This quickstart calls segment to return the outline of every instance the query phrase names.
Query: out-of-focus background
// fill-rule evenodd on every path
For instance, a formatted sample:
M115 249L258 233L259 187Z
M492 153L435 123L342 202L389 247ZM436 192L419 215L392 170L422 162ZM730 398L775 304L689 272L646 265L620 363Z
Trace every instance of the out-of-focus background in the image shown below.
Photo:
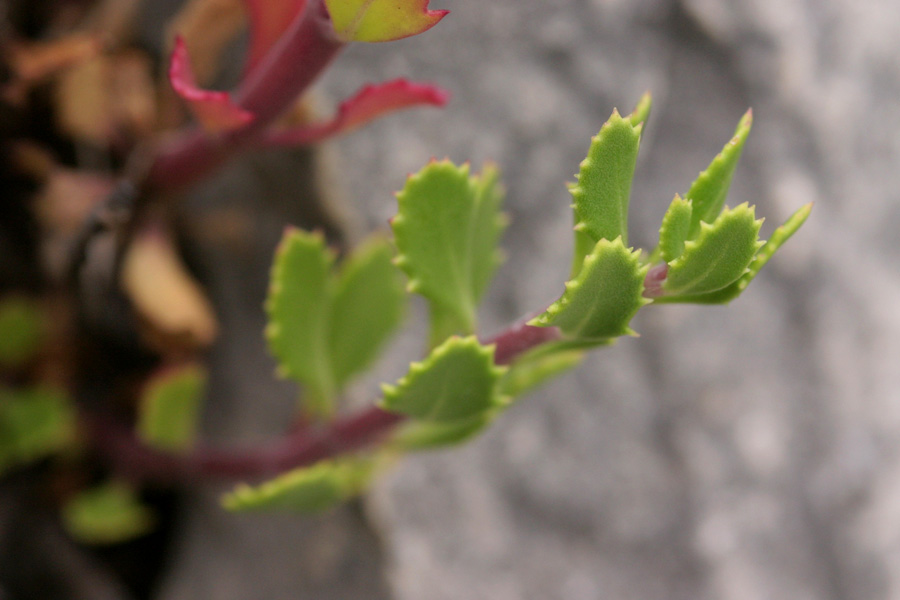
M900 210L900 12L891 1L662 0L444 1L453 13L435 30L397 45L352 48L325 83L329 93L348 92L362 80L401 74L431 79L454 90L453 102L440 114L426 111L385 121L338 143L349 198L379 226L394 210L389 194L430 156L497 162L504 173L512 224L503 242L509 255L482 316L488 330L543 306L559 292L570 254L570 215L566 188L593 135L615 106L625 113L646 89L655 97L632 193L631 241L652 247L662 214L675 192L683 192L730 135L743 111L752 106L755 122L728 203L755 202L769 232L802 203L816 202L812 218L742 298L725 308L659 306L646 311L635 325L641 336L594 353L581 369L523 401L482 438L463 449L410 459L376 491L369 504L383 532L393 595L401 600L624 599L887 599L900 597Z
M366 227L383 227L395 208L392 193L432 156L499 164L504 175L512 224L503 240L508 256L482 312L483 329L489 332L547 304L561 291L570 256L571 224L567 187L593 136L615 106L626 113L647 89L654 98L632 194L631 241L652 247L664 209L726 143L743 111L752 106L755 122L728 203L755 202L767 233L805 202L816 202L812 217L740 299L727 307L666 306L646 309L635 325L641 336L594 353L583 367L522 401L481 438L460 449L411 457L380 483L362 506L319 518L230 516L219 513L215 490L197 493L188 506L159 598L390 598L398 600L624 600L886 600L900 597L900 250L900 12L892 0L792 2L764 0L436 0L431 5L453 12L432 32L394 44L355 46L345 53L319 87L324 98L341 99L366 82L403 76L434 81L454 92L444 111L419 110L389 118L330 145L338 181ZM247 418L247 409L215 416L219 423ZM419 343L411 332L398 345L402 351Z

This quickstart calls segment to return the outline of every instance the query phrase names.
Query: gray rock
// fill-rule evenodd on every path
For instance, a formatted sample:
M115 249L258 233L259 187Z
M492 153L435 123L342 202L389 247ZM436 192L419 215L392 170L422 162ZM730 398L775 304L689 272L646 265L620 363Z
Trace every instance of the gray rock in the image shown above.
M675 192L682 192L728 138L743 111L752 105L756 121L729 202L755 202L766 219L764 234L805 202L816 201L812 218L741 299L724 308L666 306L649 310L636 324L641 336L597 352L580 370L519 403L483 438L459 450L413 457L378 487L370 502L387 538L394 594L399 600L556 599L884 599L900 597L900 321L900 276L897 271L900 186L900 66L900 16L893 2L830 0L814 3L690 0L445 2L453 13L430 33L395 44L353 47L322 86L337 98L366 82L404 75L438 82L454 91L454 99L442 113L424 110L386 119L337 143L347 189L373 226L382 225L395 209L390 194L432 155L499 163L505 175L512 225L504 242L509 255L481 317L486 332L544 305L560 291L570 254L568 198L565 188L597 129L615 105L626 111L646 88L656 97L633 190L632 242L651 246L662 213Z

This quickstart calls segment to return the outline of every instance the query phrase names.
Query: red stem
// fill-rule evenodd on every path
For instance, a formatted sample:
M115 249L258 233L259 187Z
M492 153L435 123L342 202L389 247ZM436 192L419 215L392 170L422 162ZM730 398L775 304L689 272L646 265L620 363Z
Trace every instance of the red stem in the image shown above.
M125 477L137 481L190 481L200 477L219 479L242 479L268 476L368 447L376 443L407 418L402 415L388 412L373 406L347 416L339 418L319 428L308 427L297 430L273 443L253 448L226 449L198 446L186 454L171 454L149 447L136 438L133 432L117 423L97 416L87 416L86 423L94 447ZM517 356L543 343L559 339L559 331L555 328L541 328L517 323L487 342L495 344L495 363L508 364Z
M311 0L305 10L298 16L260 64L248 75L234 95L237 104L254 115L254 120L247 126L220 137L213 137L199 129L191 129L164 147L154 159L149 171L147 184L153 189L172 189L189 185L206 175L229 158L250 145L258 134L289 107L320 75L346 44L337 39L322 0Z

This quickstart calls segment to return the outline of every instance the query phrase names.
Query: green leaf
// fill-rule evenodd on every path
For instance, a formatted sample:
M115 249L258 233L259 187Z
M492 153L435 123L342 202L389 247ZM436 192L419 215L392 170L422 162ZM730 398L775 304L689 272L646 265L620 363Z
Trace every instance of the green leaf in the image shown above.
M362 371L373 362L386 341L400 324L404 312L406 297L402 277L393 263L393 250L387 239L373 238L352 254L342 266L334 290L329 349L336 384L341 387L354 375Z
M137 431L139 437L149 445L168 451L184 451L191 447L195 440L202 399L205 392L207 377L205 370L198 365L187 365L175 369L165 370L150 379L141 397Z
M325 461L309 467L298 468L257 486L240 485L222 499L223 506L229 511L251 511L284 510L309 513L324 511L345 500L362 492L372 477L378 465L377 459L349 457L336 462Z
M509 368L500 385L502 395L515 398L530 392L552 379L572 369L580 364L584 356L584 352L579 350L564 349L556 352L546 352L526 353L515 361Z
M327 416L332 413L336 396L349 379L370 364L390 335L400 323L405 305L405 296L400 275L392 263L392 249L386 240L373 238L351 254L338 271L334 272L334 253L327 249L322 235L293 229L287 231L277 251L267 306L269 317L267 336L272 353L278 360L281 374L296 380L306 387L307 408L313 415Z
M652 103L652 95L647 91L638 102L628 118L631 125L635 127L644 123L648 120L651 111Z
M695 239L700 232L700 222L710 223L716 220L723 208L733 175L752 125L752 111L748 110L739 123L732 139L725 145L723 149L714 159L707 169L701 173L691 186L684 198L692 202L693 212L690 231L688 239Z
M437 24L448 12L444 10L427 10L428 0L324 0L337 35L342 41L375 42L390 41L422 33Z
M28 462L42 458L62 449L74 441L75 421L74 411L65 395L51 388L41 387L18 389L9 389L0 387L0 470L10 465Z
M783 225L776 229L772 236L758 252L743 275L735 282L715 292L704 294L657 298L653 302L672 303L725 304L738 297L775 253L802 225L808 217L812 208L812 202L802 207L791 216Z
M423 295L430 303L432 315L432 341L434 346L451 333L474 333L477 305L502 257L496 246L506 220L500 212L501 195L496 168L486 165L482 176L470 176L468 164L458 167L447 161L431 163L409 178L403 190L397 194L399 209L392 222L399 254L396 263L409 277L408 291Z
M146 507L140 504L133 489L122 483L110 482L105 484L83 491L69 501L62 509L62 522L65 528L74 539L82 543L96 545L104 545L120 543L148 533L155 525L156 520L154 514Z
M411 364L408 374L399 380L395 386L383 385L384 398L381 406L387 410L404 414L423 421L448 422L470 419L490 411L500 403L497 384L506 369L493 364L494 346L482 346L473 335L466 338L451 337L433 351L425 361Z
M8 297L0 301L0 367L14 368L20 366L30 360L40 348L44 332L43 323L44 316L36 303L20 297Z
M664 260L669 263L680 257L684 249L684 244L687 239L691 227L692 209L692 204L690 200L684 200L677 193L664 216L660 230L660 236L659 249Z
M460 444L470 439L486 428L492 421L495 415L492 410L463 420L446 422L418 421L413 421L402 425L392 438L390 443L391 447L401 451L415 451L428 450Z
M294 379L306 386L306 407L313 415L326 416L332 413L336 386L328 352L330 301L332 281L331 269L335 259L334 253L326 248L324 238L319 232L309 233L296 229L288 228L277 250L272 272L270 290L266 305L269 321L266 333L271 353L278 359L280 375Z
M755 220L755 208L744 203L733 209L725 209L713 224L702 222L700 236L685 243L684 252L679 258L670 264L666 280L663 284L664 294L673 296L701 294L721 289L736 281L743 275L762 244L757 238L762 220Z
M596 242L602 239L611 241L619 237L627 244L627 224L630 189L639 147L642 125L633 125L629 119L623 119L616 110L592 140L587 157L581 164L576 184L570 187L576 219L575 229L586 233Z
M558 326L565 335L578 340L600 342L619 336L633 333L628 324L640 307L650 301L642 297L644 279L648 267L640 264L640 251L632 251L625 247L621 237L611 241L603 238L597 243L592 253L585 259L583 268L576 278L566 283L566 289L562 297L529 324L539 326Z

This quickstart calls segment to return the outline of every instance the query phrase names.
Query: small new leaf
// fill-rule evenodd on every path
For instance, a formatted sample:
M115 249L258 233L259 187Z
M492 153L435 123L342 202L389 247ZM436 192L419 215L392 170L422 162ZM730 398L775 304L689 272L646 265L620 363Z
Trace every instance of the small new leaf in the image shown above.
M748 110L740 121L732 138L714 159L707 169L703 171L693 183L685 196L693 204L693 212L688 240L699 236L701 222L711 223L716 220L724 206L730 184L752 124L752 111Z
M536 326L557 326L569 338L591 342L601 343L618 336L635 333L627 326L640 307L650 302L642 297L643 283L648 267L640 264L640 251L633 251L625 247L621 236L612 241L603 238L597 243L592 253L588 255L578 276L567 283L563 296L544 313L529 323Z
M627 222L630 190L639 147L642 124L635 126L630 119L623 119L616 110L592 140L587 157L581 164L576 184L571 186L570 191L574 201L573 205L576 221L575 230L588 234L595 243L602 239L611 241L619 237L627 244Z
M453 333L474 333L477 305L502 257L496 245L506 223L500 209L502 197L496 168L487 165L481 176L470 176L468 164L458 167L446 160L431 163L409 178L403 190L397 194L399 209L392 223L399 255L395 263L409 275L409 291L421 294L429 301L432 314L432 340L435 345Z
M140 503L133 489L122 483L111 482L83 491L69 501L62 509L62 523L70 535L76 540L85 544L98 545L116 544L144 535L154 527L156 520L154 514L146 507Z
M758 252L743 275L735 282L719 290L704 294L669 297L664 296L653 300L657 302L669 303L673 302L705 304L725 304L738 297L775 253L802 225L808 217L812 208L811 203L802 207L791 216L783 225L776 229L772 236Z
M663 290L667 296L693 295L712 292L723 288L736 281L743 275L762 244L757 238L762 220L755 220L755 208L744 203L733 209L725 209L713 224L702 222L700 234L696 238L685 243L683 254L670 264Z
M164 371L151 379L142 394L137 429L138 436L148 444L167 451L183 451L188 449L195 440L200 409L207 379L205 371L197 365L189 365L177 369Z
M429 0L324 0L338 38L345 42L379 42L396 40L421 33L436 25L449 11L443 10L431 10L427 8Z
M465 338L451 337L433 351L425 361L411 364L408 374L399 380L395 386L383 385L383 395L382 408L425 421L449 423L467 420L487 413L500 404L498 381L507 369L493 365L494 346L482 346L474 336Z
M664 216L660 230L659 250L664 260L669 263L680 257L684 249L684 245L690 231L692 214L692 204L690 200L684 200L677 193Z
M228 511L253 511L286 510L307 513L321 512L363 491L378 465L378 461L370 458L354 458L350 457L337 462L322 462L315 465L296 469L257 486L241 485L223 497L222 504Z
M650 93L646 92L638 102L628 118L629 121L632 126L636 127L646 122L650 115L652 104L652 98Z

